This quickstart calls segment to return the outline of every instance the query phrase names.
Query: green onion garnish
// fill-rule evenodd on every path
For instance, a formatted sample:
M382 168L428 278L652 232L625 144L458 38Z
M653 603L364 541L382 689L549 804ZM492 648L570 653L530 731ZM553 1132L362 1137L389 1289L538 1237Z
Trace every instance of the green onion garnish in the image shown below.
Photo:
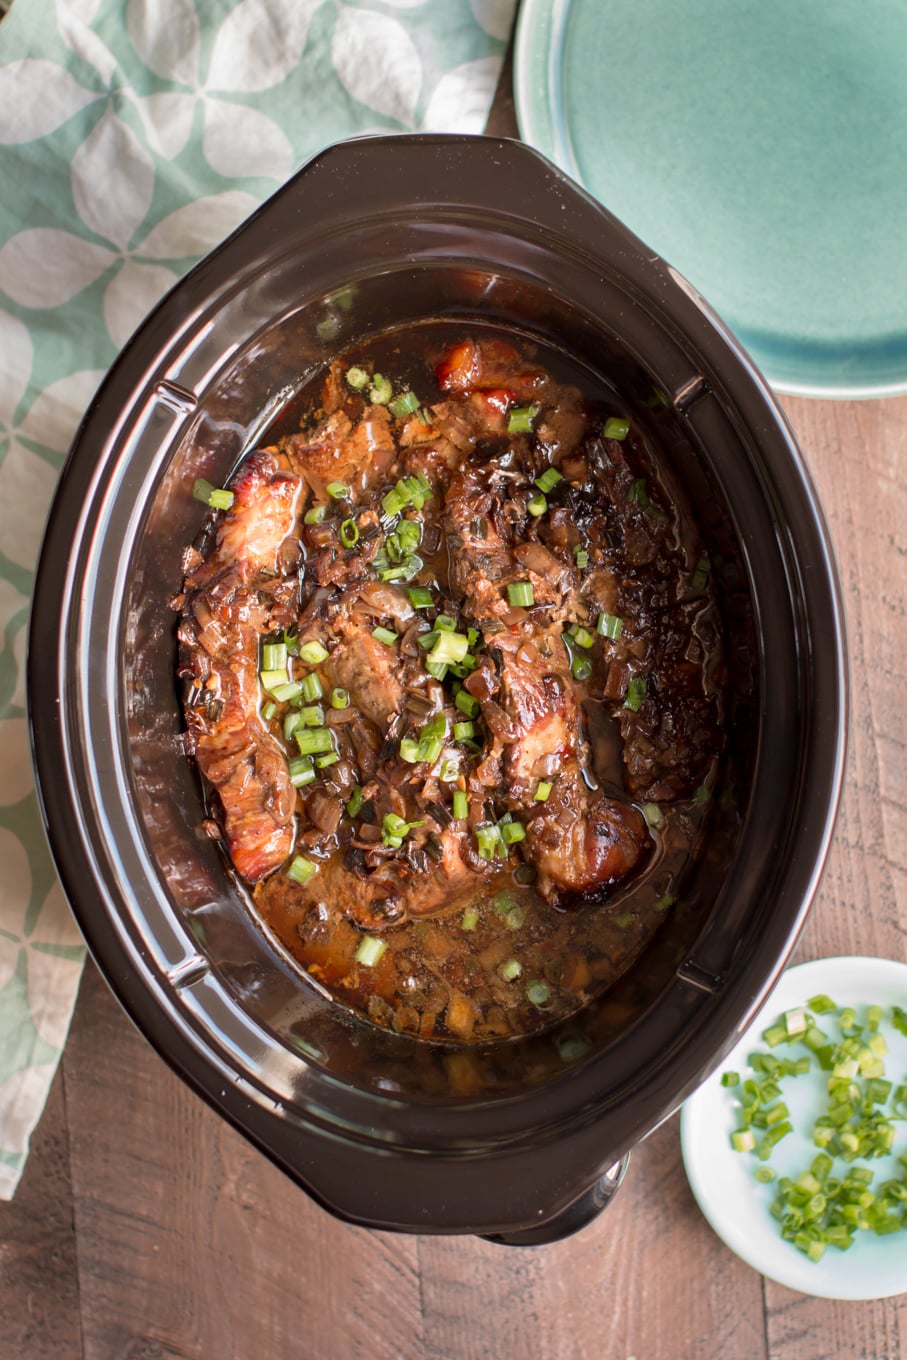
M298 698L303 692L303 686L302 682L296 681L289 682L270 686L270 692L274 699L280 703L292 702Z
M294 735L297 746L302 754L311 755L326 753L333 750L333 735L329 728L303 728L296 730Z
M526 835L525 827L519 821L510 821L500 823L500 831L502 839L506 845L515 844L524 840Z
M501 837L497 825L479 825L475 830L477 845L477 852L481 858L490 861L494 859L498 852L501 842Z
M623 627L623 623L622 619L614 615L606 613L600 613L597 625L597 630L599 634L615 641L619 639L621 635Z
M299 653L301 659L310 665L317 665L328 659L329 653L323 645L316 640L312 640L300 646Z
M413 764L418 762L420 758L419 753L419 741L412 737L408 736L401 739L398 749L399 756L404 762Z
M292 861L286 872L288 878L301 885L306 884L317 871L317 865L302 856L296 856Z
M508 434L531 433L534 421L540 411L540 407L537 403L524 406L511 408L508 418Z
M394 813L386 813L383 819L382 830L382 838L385 845L399 846L412 829L424 825L424 821L407 822Z
M316 525L322 523L326 516L327 510L324 505L318 505L306 511L303 518L306 525Z
M638 504L643 508L647 508L650 504L650 500L647 489L645 477L641 477L633 480L630 485L627 492L627 500L632 501Z
M611 417L606 420L603 431L604 437L617 440L625 440L630 428L630 423L629 419L616 417Z
M391 399L393 390L391 382L381 374L375 372L369 391L369 396L372 403L385 406Z
M411 604L416 609L431 608L434 603L431 591L425 587L418 586L407 589L407 594Z
M436 639L426 662L436 666L460 664L468 653L468 639L466 635L458 632L445 630L437 633Z
M314 705L306 706L300 709L303 725L307 727L323 727L325 718L323 706L315 704Z
M527 985L526 991L527 999L538 1008L542 1008L548 1004L550 1000L550 989L542 980L534 980Z
M286 667L276 670L263 670L259 672L259 679L262 686L266 691L271 692L276 688L290 683Z
M641 676L635 676L630 680L623 706L632 711L638 711L644 701L646 690L646 679Z
M478 715L480 708L478 701L465 689L461 688L457 693L454 700L455 706L469 718L472 719Z
M531 497L527 503L527 512L534 517L541 517L547 510L548 506L546 497L543 493L539 492Z
M365 967L374 967L382 957L387 948L387 942L366 934L362 939L355 952L355 961Z
M262 644L261 653L261 665L263 670L276 670L287 667L288 655L288 650L285 642L270 642Z
M417 412L420 404L419 400L410 389L389 403L389 410L396 417L400 417Z
M587 629L583 626L578 624L571 627L570 632L576 643L585 649L591 648L595 641L594 635Z
M499 976L505 981L515 981L522 973L522 965L516 959L510 959L501 964L498 969Z
M546 802L552 790L553 784L547 781L539 781L534 796L534 801L539 802Z
M364 795L361 787L357 785L354 788L346 804L346 812L351 818L355 818L361 809L364 802Z
M342 522L340 527L339 534L342 545L346 548L351 548L359 541L359 530L356 522L352 519L347 519Z
M589 554L586 549L579 547L574 547L573 552L576 565L578 569L583 570L588 567L589 559Z
M454 818L460 820L465 819L468 815L468 798L464 791L458 789L453 792L453 814Z
M331 693L330 700L331 704L334 709L342 710L348 707L350 703L350 695L348 691L341 687L334 687Z
M393 646L398 637L397 633L382 626L379 626L372 630L372 636L377 640L389 646Z
M453 729L453 734L455 741L472 740L475 736L475 724L471 721L454 722Z
M369 384L369 376L367 371L361 367L353 366L346 371L345 378L349 386L358 391L362 390Z
M320 678L317 673L313 672L303 677L301 684L301 689L302 697L305 702L310 704L315 702L323 697L323 686Z
M593 665L591 660L584 656L578 654L573 657L571 665L571 672L574 678L581 682L585 682L591 678L593 671Z
M350 495L350 489L348 485L339 481L332 481L326 484L325 490L332 499L347 499Z
M262 719L266 722L270 722L276 715L279 709L279 704L269 700L261 709Z
M528 581L510 583L507 587L508 598L512 607L531 607L534 603L534 593L532 584Z
M204 478L195 479L192 493L194 498L213 508L221 510L228 510L232 507L235 498L233 492L225 489L216 488Z
M299 788L313 782L316 776L311 756L300 756L289 760L288 765L291 783L294 787Z
M562 475L555 467L550 467L534 479L535 484L541 492L547 494L559 483L564 479Z
M691 588L695 591L699 592L704 591L707 585L711 568L710 560L706 557L699 558L699 560L690 580Z
M475 906L470 906L465 909L462 917L461 924L462 929L466 931L472 931L476 929L479 921L479 911Z

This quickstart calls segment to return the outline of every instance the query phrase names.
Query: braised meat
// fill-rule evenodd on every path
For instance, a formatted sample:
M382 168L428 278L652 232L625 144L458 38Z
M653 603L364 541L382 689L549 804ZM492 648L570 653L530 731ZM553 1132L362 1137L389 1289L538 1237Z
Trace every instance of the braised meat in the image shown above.
M178 626L189 748L206 780L236 873L254 885L258 911L312 975L380 1022L426 1037L490 1038L531 1028L581 1003L591 986L624 968L653 922L637 911L618 948L612 936L626 892L671 862L661 831L667 806L684 806L682 857L692 855L698 823L689 808L704 804L721 748L722 650L707 559L682 504L665 489L644 434L500 336L476 334L436 348L417 335L407 382L387 378L368 349L332 364L319 397L294 408L299 427L274 431L274 446L249 455L230 484L209 554L189 553ZM526 969L537 975L516 995L513 985Z

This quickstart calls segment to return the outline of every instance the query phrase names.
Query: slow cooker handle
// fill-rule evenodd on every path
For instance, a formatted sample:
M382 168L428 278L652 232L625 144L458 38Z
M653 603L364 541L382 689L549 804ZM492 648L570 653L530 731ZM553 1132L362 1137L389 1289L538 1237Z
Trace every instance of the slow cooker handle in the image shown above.
M553 1218L536 1227L508 1232L479 1235L486 1240L500 1245L525 1247L543 1245L565 1239L585 1227L606 1208L622 1182L629 1164L630 1156L629 1152L615 1163L576 1200Z

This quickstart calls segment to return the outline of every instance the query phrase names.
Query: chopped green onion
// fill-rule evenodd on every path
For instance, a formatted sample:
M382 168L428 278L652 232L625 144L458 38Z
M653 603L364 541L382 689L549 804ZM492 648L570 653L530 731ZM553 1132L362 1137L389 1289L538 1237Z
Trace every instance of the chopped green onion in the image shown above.
M400 757L406 763L416 763L420 760L419 749L419 743L417 739L408 736L401 739L398 749Z
M275 700L281 703L291 702L297 699L303 693L303 683L298 681L291 681L289 682L270 686L269 691Z
M546 802L552 790L552 783L545 781L539 781L534 796L534 801L539 802Z
M550 989L542 980L534 980L527 985L526 994L529 1002L539 1008L545 1007L550 1002Z
M443 747L443 741L441 737L427 737L423 735L418 742L417 755L419 761L434 765L440 757Z
M519 821L511 821L500 824L500 831L503 841L508 845L515 844L525 839L526 833L524 826Z
M447 757L442 763L438 778L443 782L448 783L454 782L458 777L459 770L457 761Z
M362 807L364 802L364 795L361 787L357 785L354 788L346 804L346 812L351 818L355 818L358 814Z
M408 414L414 413L419 409L420 401L410 389L389 403L389 410L396 417L402 417Z
M298 727L303 725L302 715L299 709L291 709L287 713L284 719L283 728L284 737L286 741L290 741Z
M383 819L382 834L384 845L390 845L399 846L412 829L424 825L424 821L407 822L394 813L386 813Z
M496 856L502 840L497 825L480 825L475 830L477 845L477 851L481 859L491 862Z
M333 687L331 694L330 701L333 708L338 710L342 710L348 707L350 703L350 695L348 691L341 687Z
M424 663L425 669L432 677L442 682L447 675L448 667L447 663L434 661L430 658L426 658Z
M323 727L325 717L323 708L319 705L304 706L301 710L303 725L307 727Z
M266 691L271 692L276 688L290 683L286 667L276 670L263 670L259 672L259 679L262 686Z
M342 522L340 526L339 534L342 545L346 548L351 548L359 541L359 529L354 519L347 519Z
M505 981L515 981L522 973L522 966L516 959L510 959L500 965L498 969L499 976Z
M289 761L288 766L291 783L294 787L299 788L313 782L316 776L311 756L299 756Z
M364 935L356 950L354 957L355 961L365 967L374 967L382 957L387 948L387 942L372 936Z
M637 712L644 700L646 691L646 681L644 677L636 676L630 679L623 707Z
M770 1167L764 1165L757 1168L755 1172L755 1179L761 1183L770 1183L774 1181L776 1177L776 1172Z
M456 707L470 719L475 718L478 714L480 710L480 706L477 700L465 689L461 688L457 693L454 702Z
M614 615L602 612L599 616L597 626L597 630L599 634L615 641L619 639L621 635L623 627L623 623L622 619Z
M391 382L381 374L375 372L369 390L369 396L372 404L385 405L391 400L393 390Z
M270 642L262 644L261 653L261 665L263 670L274 670L286 668L288 659L288 650L285 642Z
M574 625L570 631L576 643L585 649L591 648L595 641L595 636L587 629L581 625Z
M539 414L540 408L538 403L524 406L512 407L508 417L508 434L528 433L532 431L534 421Z
M664 814L660 806L656 803L646 803L642 805L642 812L647 824L650 828L657 829L664 824Z
M461 928L466 931L471 931L475 930L479 922L480 915L478 909L474 906L470 906L465 909L461 920Z
M741 1152L745 1152L754 1150L756 1146L756 1138L751 1129L742 1129L733 1132L731 1135L731 1144L735 1151Z
M379 626L372 630L372 635L376 640L392 647L398 637L397 633L382 626Z
M639 504L641 508L648 508L650 504L650 500L647 489L646 480L644 477L633 479L627 492L627 500Z
M303 699L308 703L313 703L323 697L324 692L322 683L320 677L315 671L303 677L301 684L301 690Z
M692 575L690 583L693 590L699 592L704 591L707 585L710 572L710 563L707 557L700 558Z
M473 721L461 721L453 724L453 735L455 740L460 741L471 739L475 737L475 727Z
M306 511L303 518L306 525L316 525L322 523L326 516L327 510L324 505L318 505Z
M262 719L266 722L270 722L276 715L279 709L279 704L269 700L261 709Z
M628 418L611 417L606 420L603 431L604 437L617 440L624 440L629 432L630 426L630 422Z
M345 378L349 386L358 391L362 390L369 384L369 375L367 371L361 367L353 366L346 371Z
M332 499L347 499L350 495L350 489L348 485L339 481L332 481L326 484L325 490Z
M534 591L530 581L513 582L507 586L508 598L512 607L529 607L534 605Z
M573 551L575 562L578 569L583 570L588 567L589 559L589 553L585 548L576 547Z
M235 498L233 492L225 489L216 488L204 478L195 479L192 493L194 498L216 509L223 510L228 510L232 507Z
M303 728L296 731L294 735L297 746L302 754L311 755L329 752L334 749L334 741L332 732L326 728Z
M418 586L407 589L407 595L414 609L432 608L434 601L431 592L427 587Z
M464 791L458 789L453 792L453 815L455 819L460 820L465 819L468 815L468 798Z
M538 492L529 499L526 507L529 514L537 518L546 513L548 506L546 497L543 493Z
M438 630L451 632L456 631L457 623L454 617L443 614L439 614L435 622L435 626Z
M317 865L302 856L296 856L292 861L286 872L288 878L301 885L306 884L317 871Z
M327 650L321 643L315 640L304 643L300 648L299 653L301 659L310 665L318 665L328 659L329 654Z
M735 1071L728 1071L722 1074L721 1083L722 1087L733 1087L738 1085L740 1081L739 1073Z
M539 490L545 494L549 493L557 485L563 480L563 476L555 467L548 467L546 470L534 479L534 483Z
M321 769L327 768L338 762L340 758L338 752L333 752L322 755L315 758L315 764L316 768Z
M446 631L439 631L428 658L428 662L434 665L449 665L461 663L468 652L468 639L466 635L458 632Z
M587 681L591 676L593 672L593 666L590 659L581 655L574 655L571 665L571 671L574 678L581 682Z
M405 494L400 491L395 487L385 494L382 500L382 507L386 515L392 517L400 514L406 506L407 502Z

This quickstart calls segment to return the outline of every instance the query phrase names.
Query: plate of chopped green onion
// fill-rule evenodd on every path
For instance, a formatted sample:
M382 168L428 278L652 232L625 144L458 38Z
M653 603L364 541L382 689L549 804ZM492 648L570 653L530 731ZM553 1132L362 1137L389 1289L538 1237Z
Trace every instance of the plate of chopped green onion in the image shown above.
M836 1299L874 1299L907 1292L907 964L871 957L838 957L809 962L786 970L772 997L723 1063L686 1103L680 1119L684 1165L695 1197L712 1228L737 1255L770 1279L807 1294Z

